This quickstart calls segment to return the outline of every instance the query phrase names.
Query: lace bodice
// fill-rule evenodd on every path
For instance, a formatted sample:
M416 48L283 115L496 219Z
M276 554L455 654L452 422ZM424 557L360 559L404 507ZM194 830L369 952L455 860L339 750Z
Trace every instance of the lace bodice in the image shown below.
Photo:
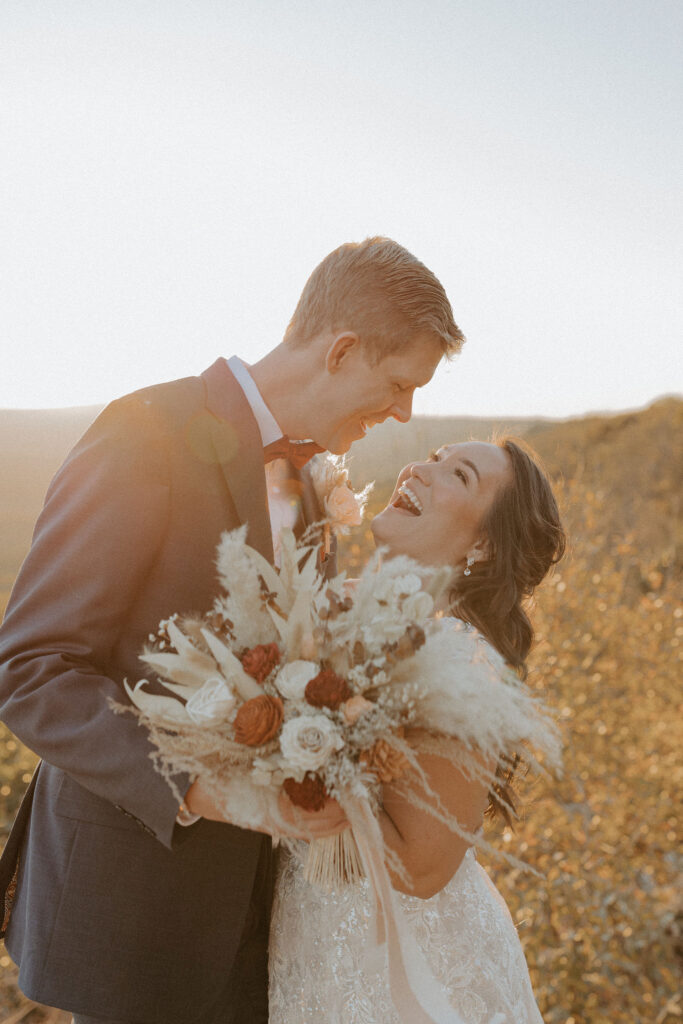
M282 850L271 927L270 962L270 1024L398 1024L399 1020L390 998L385 970L369 962L367 941L370 916L370 898L366 882L329 893L308 883L303 876L303 845L292 852ZM503 1024L543 1024L532 993L527 967L517 933L505 904L470 848L449 885L428 901L401 895L401 909L436 978L445 986L453 1005L467 1024L487 1024L494 1019Z

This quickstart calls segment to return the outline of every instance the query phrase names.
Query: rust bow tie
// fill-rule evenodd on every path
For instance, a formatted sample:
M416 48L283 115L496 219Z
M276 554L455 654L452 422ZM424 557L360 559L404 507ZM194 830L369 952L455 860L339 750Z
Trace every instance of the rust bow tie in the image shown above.
M266 464L278 458L286 458L299 470L316 454L324 451L325 449L313 441L306 441L292 442L286 435L264 447L264 460Z

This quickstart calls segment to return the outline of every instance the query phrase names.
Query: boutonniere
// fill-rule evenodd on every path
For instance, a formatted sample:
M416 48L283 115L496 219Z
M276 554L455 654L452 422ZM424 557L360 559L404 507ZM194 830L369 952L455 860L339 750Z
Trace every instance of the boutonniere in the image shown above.
M329 554L332 534L348 535L350 527L361 524L373 483L368 484L362 491L354 491L350 484L346 456L336 456L329 453L314 456L310 463L310 475L319 503L324 514L324 546L325 554Z

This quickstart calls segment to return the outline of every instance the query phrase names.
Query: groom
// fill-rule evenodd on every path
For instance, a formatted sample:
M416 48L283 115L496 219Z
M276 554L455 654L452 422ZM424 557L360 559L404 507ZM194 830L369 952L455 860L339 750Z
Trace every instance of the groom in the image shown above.
M254 832L225 823L198 780L177 779L186 801L180 807L149 758L151 746L132 715L113 715L107 698L122 699L122 681L141 678L139 651L169 612L209 609L215 593L215 550L222 532L248 522L248 542L272 562L280 526L300 526L321 517L303 464L311 448L343 453L373 425L389 418L409 420L414 389L427 384L442 356L457 352L463 340L443 289L433 274L400 245L385 238L373 238L336 249L312 272L281 343L255 365L220 359L201 375L144 389L110 404L74 448L50 486L29 554L19 574L0 634L0 715L12 731L43 758L20 811L0 866L0 920L6 887L6 947L20 967L19 985L30 998L74 1012L76 1024L267 1024L267 938L272 859L269 832L286 830L266 813ZM333 809L296 824L283 804L291 834L328 835L339 826Z

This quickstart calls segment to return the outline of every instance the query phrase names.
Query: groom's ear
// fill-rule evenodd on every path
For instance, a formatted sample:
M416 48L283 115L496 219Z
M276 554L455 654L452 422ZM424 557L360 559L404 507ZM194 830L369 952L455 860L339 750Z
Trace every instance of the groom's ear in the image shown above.
M336 373L342 366L351 354L358 350L360 345L359 339L357 334L353 332L345 332L336 336L327 350L325 362L327 371L332 374Z

